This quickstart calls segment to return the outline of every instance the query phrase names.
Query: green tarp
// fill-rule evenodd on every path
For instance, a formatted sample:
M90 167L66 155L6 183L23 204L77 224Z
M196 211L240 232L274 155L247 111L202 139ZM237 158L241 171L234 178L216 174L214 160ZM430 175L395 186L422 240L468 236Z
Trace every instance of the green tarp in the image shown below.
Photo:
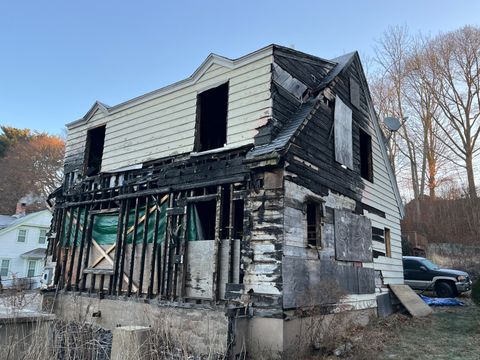
M94 215L92 234L93 239L100 245L112 245L116 243L118 223L118 213L113 213L109 214L100 214ZM187 214L187 239L190 241L205 240L204 232L202 226L195 204L189 204ZM67 242L65 241L70 220L70 213L68 213L63 231L62 242L63 245L71 245L74 239L77 225L80 224L76 245L78 246L81 241L84 223L85 212L83 208L79 216L76 210L73 211L74 220L70 236ZM160 207L157 243L161 243L165 240L166 232L166 217L167 202L164 202ZM154 239L155 215L155 210L149 213L148 223L147 242L152 243ZM142 243L144 234L144 221L140 221L145 213L145 209L139 210L139 224L137 227L137 232L136 243ZM135 221L135 210L130 210L128 218L128 229L132 229ZM127 243L132 244L134 236L133 230L127 236ZM179 232L181 235L181 228Z
M92 238L100 245L112 245L116 243L118 223L118 213L94 215L92 234ZM81 243L85 214L83 209L78 217L78 211L73 211L74 220L70 236L67 242L65 241L68 230L70 219L69 213L64 229L62 238L64 239L62 245L71 245L75 236L76 227L80 222L80 227L78 231L77 246ZM164 202L160 207L157 243L161 243L165 240L166 226L166 216L167 202ZM154 240L155 214L155 210L149 213L148 221L147 242L150 243ZM142 243L144 235L144 221L140 221L145 213L145 209L139 211L139 223L137 227L137 232L136 243ZM128 229L132 229L135 221L135 210L130 210L128 218ZM127 243L132 243L134 236L133 230L127 236ZM76 220L79 216L79 221Z

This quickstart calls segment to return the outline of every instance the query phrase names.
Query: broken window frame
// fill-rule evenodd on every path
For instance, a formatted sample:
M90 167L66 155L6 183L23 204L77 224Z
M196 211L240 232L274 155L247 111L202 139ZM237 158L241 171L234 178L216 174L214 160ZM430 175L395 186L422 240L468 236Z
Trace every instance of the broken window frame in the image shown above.
M305 206L306 240L307 247L322 248L322 232L324 215L323 206L323 202L313 199L307 199ZM314 215L314 224L310 223L311 218L309 215L310 211L309 208L313 207ZM310 236L313 233L312 228L315 227L314 237Z
M106 131L106 124L105 124L94 127L87 130L85 150L84 157L84 174L87 176L93 176L99 174L101 170L102 163L104 150ZM102 137L103 137L101 147L101 153L96 156L98 164L92 164L93 158L92 160L92 155L91 151L92 147L92 143L95 139L91 138L95 136L94 133L98 131L103 128L103 132ZM90 168L93 168L93 170L89 171Z
M372 140L372 136L367 132L361 128L359 129L360 161L360 174L362 178L372 183L374 182L373 167L373 159Z
M229 93L229 92L229 81L197 93L196 112L195 133L194 152L205 152L221 148L225 146L227 142L228 122ZM213 145L205 143L211 143L212 138L208 138L210 141L203 139L204 134L203 129L203 125L209 119L205 119L208 115L202 113L204 108L205 98L214 92L219 91L221 87L225 87L226 94L225 115L224 124L225 130L223 135L222 133L222 142ZM206 124L207 128L215 127L219 124L210 124Z

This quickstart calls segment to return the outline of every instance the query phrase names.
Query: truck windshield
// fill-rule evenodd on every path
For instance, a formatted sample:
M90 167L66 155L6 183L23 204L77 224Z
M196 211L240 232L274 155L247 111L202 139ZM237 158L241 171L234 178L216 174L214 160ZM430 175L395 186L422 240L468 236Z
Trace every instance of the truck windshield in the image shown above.
M425 260L422 260L422 264L428 268L430 270L435 270L439 268L438 265L434 264L434 263L427 259L423 259Z

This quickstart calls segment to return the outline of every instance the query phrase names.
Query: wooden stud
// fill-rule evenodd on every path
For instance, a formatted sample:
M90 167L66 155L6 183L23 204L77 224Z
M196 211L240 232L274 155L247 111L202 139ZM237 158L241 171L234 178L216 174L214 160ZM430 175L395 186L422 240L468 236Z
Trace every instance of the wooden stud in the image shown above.
M117 231L116 237L115 256L114 275L110 279L109 290L109 294L111 294L113 290L117 288L117 281L124 281L119 275L119 271L121 251L123 242L122 236L123 232L123 223L125 207L125 201L121 201L118 214ZM107 253L108 255L108 250Z
M66 237L64 251L62 261L60 279L60 288L63 289L65 283L66 267L69 247L68 249L68 243L70 240L71 234L74 218L73 213L73 209L71 209L69 213L68 212L69 216L69 223L67 232Z
M131 252L130 264L129 273L129 279L128 283L127 296L130 296L132 292L132 284L134 272L134 267L137 237L137 227L139 216L139 199L137 196L135 203L135 212L133 236Z
M80 221L81 207L77 207L77 217L73 242L71 245L71 252L69 268L67 274L67 280L66 289L70 291L72 276L75 259L75 255L77 247L77 242L80 225ZM73 215L73 209L72 211L72 217Z
M168 296L169 292L170 286L169 287L171 273L170 268L171 260L170 256L172 245L171 247L172 235L172 217L167 215L167 227L165 245L164 256L163 273L164 281L162 284L162 295ZM169 208L173 207L174 198L174 194L172 192L169 197Z
M125 257L127 245L128 235L128 226L130 210L130 206L131 200L127 198L125 208L125 220L123 230L123 240L120 257L119 271L118 274L124 274L124 271ZM123 277L122 277L118 279L118 285L117 296L121 295L122 291L123 279Z
M139 282L138 296L142 296L143 290L143 282L145 263L146 252L148 240L148 231L149 213L150 215L149 208L149 197L146 197L145 202L145 209L144 228L142 248L140 263Z
M84 248L85 244L86 232L85 230L87 227L89 212L89 207L85 206L85 210L83 222L83 227L79 252L77 263L77 267L75 281L75 291L79 291L79 286L80 276L84 276L85 275L81 275L82 264Z
M215 271L213 275L213 300L216 301L219 296L218 291L220 284L219 285L220 275L220 248L221 236L222 220L223 198L223 188L220 184L217 188L216 210L215 227L215 252L214 257L216 258L216 262Z
M89 259L90 255L90 250L92 241L93 223L94 219L94 215L89 215L86 232L86 251L84 259L84 264L83 268L84 270L88 268ZM86 276L85 274L82 276L81 291L85 291L86 283ZM93 278L92 281L94 280Z

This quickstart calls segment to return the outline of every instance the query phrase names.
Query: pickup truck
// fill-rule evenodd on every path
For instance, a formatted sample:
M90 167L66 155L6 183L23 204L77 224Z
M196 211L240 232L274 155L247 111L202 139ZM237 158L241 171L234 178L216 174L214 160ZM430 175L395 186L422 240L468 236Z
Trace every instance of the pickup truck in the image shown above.
M429 260L422 257L403 256L404 282L413 289L418 290L434 290L438 297L453 297L457 296L461 293L471 290L472 282L468 273L462 271L449 269L442 269Z

